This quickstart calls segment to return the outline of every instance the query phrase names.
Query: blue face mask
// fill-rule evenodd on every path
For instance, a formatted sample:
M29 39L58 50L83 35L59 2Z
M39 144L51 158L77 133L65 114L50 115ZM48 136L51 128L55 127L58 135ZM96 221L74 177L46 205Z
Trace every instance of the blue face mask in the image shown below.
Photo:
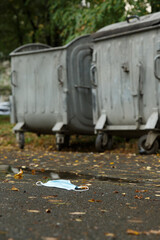
M71 183L70 180L65 180L61 179L63 180L49 180L48 182L44 183L43 183L40 181L37 182L36 185L39 186L54 187L68 190L81 191L85 191L89 190L89 187L87 186L77 186Z

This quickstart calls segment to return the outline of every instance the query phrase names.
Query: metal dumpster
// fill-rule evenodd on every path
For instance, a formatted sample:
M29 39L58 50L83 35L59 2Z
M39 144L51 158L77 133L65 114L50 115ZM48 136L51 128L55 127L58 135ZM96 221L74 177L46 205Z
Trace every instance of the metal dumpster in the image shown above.
M156 152L159 147L160 125L160 39L160 12L156 13L147 15L142 17L134 16L129 17L125 22L117 23L103 28L92 35L94 43L94 49L91 68L92 84L93 88L92 92L93 114L93 120L95 127L95 132L97 133L96 144L96 149L101 152L106 148L110 148L112 143L111 138L114 135L130 138L138 137L139 152L150 154Z
M11 77L12 91L11 111L12 123L17 123L13 129L17 136L21 148L24 148L24 132L27 131L34 132L38 134L55 134L57 149L60 149L69 142L69 136L72 134L80 135L85 134L85 135L94 134L93 120L92 115L92 100L90 74L91 58L92 54L91 41L89 34L76 39L71 42L66 46L53 48L43 44L29 44L19 47L10 54L11 58L11 67L12 73Z

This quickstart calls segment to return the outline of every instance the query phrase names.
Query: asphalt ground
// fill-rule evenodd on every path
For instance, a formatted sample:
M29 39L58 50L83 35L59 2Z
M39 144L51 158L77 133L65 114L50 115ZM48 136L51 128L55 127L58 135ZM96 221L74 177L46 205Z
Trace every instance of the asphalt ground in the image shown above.
M28 149L24 150L4 148L0 150L0 166L6 171L1 171L0 192L0 239L11 240L40 240L69 240L116 239L120 240L141 239L139 240L147 239L160 240L160 158L159 154L145 156L137 154L133 152L121 153L114 153L114 151L102 153L90 152L66 151L60 152L49 150L44 151ZM54 177L65 179L70 179L72 183L78 186L82 184L88 185L89 190L84 192L79 192L71 191L55 188L40 187L36 185L36 181L46 181ZM15 168L23 170L22 178L15 180Z

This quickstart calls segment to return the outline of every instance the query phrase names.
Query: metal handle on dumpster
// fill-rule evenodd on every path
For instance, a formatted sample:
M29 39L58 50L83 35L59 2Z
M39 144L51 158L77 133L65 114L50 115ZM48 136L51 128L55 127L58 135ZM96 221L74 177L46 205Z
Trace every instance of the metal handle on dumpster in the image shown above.
M157 55L155 59L154 60L154 74L157 79L160 80L160 75L158 75L158 74L157 71L158 73L157 69L158 71L157 66L157 61L159 60L160 62L160 55Z
M63 83L62 76L63 78L62 73L63 67L61 64L59 67L58 65L57 73L58 77L58 81L61 86L63 85Z
M11 85L15 87L17 87L16 82L15 84L16 75L16 71L14 71L16 70L12 71L11 76Z
M96 66L94 65L92 65L90 69L90 76L92 85L95 87L97 86L96 81L95 73L96 71Z
M135 15L131 15L133 16L126 17L127 22L130 23L130 21L128 20L132 19L136 18L136 19L140 20L139 16Z

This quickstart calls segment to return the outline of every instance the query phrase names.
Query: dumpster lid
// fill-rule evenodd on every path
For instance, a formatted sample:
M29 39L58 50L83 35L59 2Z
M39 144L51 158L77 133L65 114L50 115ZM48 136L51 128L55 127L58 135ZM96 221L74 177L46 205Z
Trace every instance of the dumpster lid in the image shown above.
M133 15L135 16L128 17L126 21L109 25L102 28L95 33L91 35L94 40L99 40L102 38L111 36L115 35L124 34L122 35L129 33L133 31L140 31L143 29L147 29L147 28L156 26L160 24L160 12L155 13L151 14L150 14L140 17Z
M44 49L48 49L52 47L50 46L45 44L39 43L29 43L31 44L26 44L21 46L17 48L13 51L12 51L10 55L12 56L13 55L17 53L27 52L36 51L42 50Z
M71 46L78 41L82 41L81 40L86 38L90 39L91 42L91 35L89 34L86 35L83 35L76 38L71 41L67 44L63 46L55 47L50 46L45 44L39 43L32 43L23 45L17 48L13 51L10 54L11 57L16 56L18 56L32 54L46 52L54 51L58 50L62 50L66 49Z

